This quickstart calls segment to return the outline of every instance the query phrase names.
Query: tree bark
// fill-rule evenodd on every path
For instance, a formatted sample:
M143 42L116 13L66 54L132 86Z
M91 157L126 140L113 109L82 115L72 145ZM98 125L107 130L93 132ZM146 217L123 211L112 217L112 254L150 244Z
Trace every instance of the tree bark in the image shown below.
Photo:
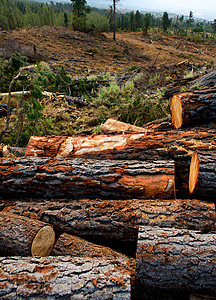
M172 122L175 128L179 129L183 126L190 126L203 124L207 124L212 122L215 123L216 121L216 89L209 89L205 90L190 92L180 93L174 95L171 101Z
M216 180L215 182L216 174L216 153L201 154L201 153L197 154L195 151L192 157L190 167L189 186L189 190L192 195L201 199L210 200L216 200Z
M33 218L52 224L57 231L73 234L83 237L92 237L117 240L136 242L138 233L138 227L142 225L165 227L186 228L206 232L210 230L216 230L216 226L215 221L216 217L215 204L197 200L135 200L92 200L86 199L84 200L77 200L69 203L61 202L25 202L17 201L11 202L5 201L1 209L4 211Z
M115 199L142 198L172 198L174 190L174 161L162 161L144 162L129 160L131 161L117 160L92 160L76 159L70 160L46 158L23 158L18 159L0 159L0 196L9 198L14 197L18 198L25 197L30 197L34 198L38 197L78 199L87 197L93 199L100 197L104 199L111 198Z
M188 130L181 130L162 131L158 132L149 130L145 133L134 134L100 135L78 136L66 137L50 136L44 137L34 136L30 138L26 152L26 156L43 157L52 157L56 156L61 157L84 157L102 159L139 159L141 160L161 158L174 158L178 155L183 156L190 156L191 151L200 150L211 151L216 149L216 130L213 125L212 128L206 127L199 127Z
M136 264L136 278L139 283L149 289L193 291L209 292L216 293L216 279L215 274L216 270L215 263L215 245L216 233L202 234L198 232L176 229L167 229L155 227L142 226L139 231Z
M55 242L55 233L52 226L37 220L33 220L27 217L21 216L14 214L6 212L0 212L0 252L5 255L38 256L49 256L51 252Z
M31 137L26 152L26 156L34 156L81 157L103 159L109 159L130 160L135 159L139 160L174 159L176 165L175 169L176 173L176 185L177 195L179 198L188 197L188 186L189 170L191 157L194 151L203 151L207 152L216 151L216 130L214 127L210 128L200 127L189 130L183 131L178 130L154 132L148 130L146 134L130 134L82 136L64 137L65 139L55 151L49 151L49 147L53 147L53 145L59 141L59 137Z
M90 257L95 258L114 259L124 259L128 258L126 256L111 249L111 248L95 244L87 241L79 237L70 235L66 233L63 233L59 238L56 243L52 251L51 255L56 256L65 256L69 255L73 257Z
M1 299L14 299L18 298L39 299L98 299L130 299L130 294L131 290L130 283L130 270L127 260L109 260L89 258L74 258L70 256L62 257L34 258L27 257L25 258L18 257L0 258L0 295Z

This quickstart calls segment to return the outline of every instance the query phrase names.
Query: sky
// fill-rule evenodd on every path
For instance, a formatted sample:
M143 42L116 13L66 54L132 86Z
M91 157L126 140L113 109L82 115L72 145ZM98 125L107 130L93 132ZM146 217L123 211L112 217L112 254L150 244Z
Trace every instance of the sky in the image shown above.
M147 10L160 11L164 12L165 11L172 13L182 14L185 15L189 15L189 12L192 10L194 17L207 19L211 20L216 19L216 0L159 0L152 0L148 1L144 0L120 0L117 6L122 9L126 8L131 9ZM94 3L103 3L109 5L112 3L112 0L87 0L88 4Z

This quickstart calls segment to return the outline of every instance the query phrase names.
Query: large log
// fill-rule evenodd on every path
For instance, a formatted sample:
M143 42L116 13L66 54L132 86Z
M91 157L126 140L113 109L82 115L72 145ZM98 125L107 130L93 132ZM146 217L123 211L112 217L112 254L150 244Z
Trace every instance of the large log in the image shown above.
M192 157L190 166L189 187L189 191L192 195L201 199L206 199L215 200L216 202L216 179L215 181L216 175L216 153L201 154L201 153L194 152L193 156Z
M128 260L111 260L88 258L74 258L70 256L62 257L32 258L12 257L8 258L0 257L0 299L15 299L19 298L34 299L116 299L129 300L131 291L130 280L130 269L128 265Z
M31 137L27 146L26 156L37 156L44 157L48 156L67 157L82 157L102 159L109 159L130 160L135 159L139 160L166 159L174 159L176 166L176 184L177 195L179 198L188 197L188 186L189 170L191 157L194 151L205 151L207 152L216 151L216 131L215 127L209 128L202 127L184 131L177 130L154 132L148 130L146 134L133 134L103 135L76 136L72 137L59 137L52 136L48 137ZM60 142L61 138L65 140Z
M43 157L82 157L106 159L139 159L141 160L161 158L175 158L176 155L191 155L191 151L200 150L209 151L216 150L216 130L214 126L212 128L206 127L199 127L188 130L175 130L155 132L150 130L145 133L133 134L117 134L113 135L109 134L65 137L53 136L48 136L44 137L36 136L31 137L28 144L26 152L26 156Z
M31 219L30 218L6 212L0 212L0 252L5 255L38 256L49 256L51 252L55 242L55 233L52 226L37 220Z
M138 244L136 262L136 278L139 284L149 289L193 291L216 293L216 270L215 249L216 233L201 234L200 232L176 229L161 228L155 227L144 226L139 229Z
M105 198L119 198L123 199L134 198L172 198L174 190L174 161L159 161L143 162L131 160L130 161L118 160L92 160L76 159L70 160L63 159L41 158L5 159L0 159L0 197L15 197L19 198L28 196L33 198L37 197L78 199L87 197L93 199L98 197Z
M215 123L216 121L216 89L207 89L209 90L204 90L189 92L180 93L174 95L171 101L171 106L172 122L175 128L180 128L183 126L189 126L194 125L207 124L212 122Z
M199 230L206 232L210 230L216 230L216 226L215 221L216 217L215 204L197 200L145 200L92 200L86 199L84 200L77 200L69 203L61 202L27 202L17 201L11 202L5 201L1 208L4 211L26 216L40 220L51 224L55 227L57 231L65 232L83 237L96 237L100 242L100 238L136 242L138 233L138 226L143 225L166 227L186 228L190 229Z

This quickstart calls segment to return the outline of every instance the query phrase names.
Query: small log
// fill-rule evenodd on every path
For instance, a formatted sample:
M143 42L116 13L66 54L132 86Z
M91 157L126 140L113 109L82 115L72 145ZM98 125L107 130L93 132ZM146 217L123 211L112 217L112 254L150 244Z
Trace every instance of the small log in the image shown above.
M93 199L100 197L104 199L109 198L117 198L126 199L135 197L140 198L173 198L174 190L174 161L160 161L144 162L129 160L131 161L117 160L92 160L76 159L70 160L46 158L30 158L8 159L0 158L0 196L5 198L18 197L16 198L27 197L36 198L37 197L78 199L87 197Z
M19 298L38 299L119 299L123 300L130 299L131 288L130 283L130 269L128 266L128 260L111 260L88 258L74 258L70 256L59 257L35 258L28 257L22 258L20 257L0 258L0 295L1 299L15 299Z
M115 259L124 259L128 258L126 256L111 249L111 248L95 244L87 241L79 237L73 236L66 233L63 233L58 239L52 251L51 255L56 256L65 256L69 255L73 257L90 257L94 258Z
M124 133L146 133L147 131L147 130L141 127L139 127L113 119L109 118L103 125L102 123L100 127L103 132L107 132Z
M215 182L216 174L216 153L212 153L207 155L195 152L194 153L192 157L190 166L189 185L189 190L190 194L192 194L196 197L203 199L205 199L216 200L216 180Z
M4 255L39 256L49 256L51 252L55 242L55 233L52 226L46 224L40 221L31 219L30 218L6 212L0 212L0 252L4 253Z
M148 289L187 291L206 292L216 293L216 281L215 248L216 234L214 233L204 234L194 231L175 229L167 229L155 227L144 226L139 229L136 263L136 278L139 284Z
M174 128L180 129L183 126L199 125L202 124L207 124L212 122L215 123L216 121L216 89L208 89L210 90L205 90L175 94L171 101L171 107L172 121Z
M216 230L216 225L215 221L216 217L215 207L214 203L212 203L196 200L135 200L93 200L86 199L82 200L77 200L67 203L63 200L60 202L29 202L15 201L11 202L5 201L1 208L4 211L37 219L47 223L52 224L57 231L65 232L83 237L90 237L136 242L138 233L138 227L142 225L165 227L186 228L206 232L210 230Z

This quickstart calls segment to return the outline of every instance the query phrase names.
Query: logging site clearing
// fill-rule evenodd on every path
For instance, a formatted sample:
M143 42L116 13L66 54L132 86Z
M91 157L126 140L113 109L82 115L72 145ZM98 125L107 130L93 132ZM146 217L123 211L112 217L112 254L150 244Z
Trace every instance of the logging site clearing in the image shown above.
M0 228L0 299L56 299L181 300L216 300L216 213L215 209L216 189L216 102L215 39L196 42L181 36L169 35L165 33L117 32L115 42L111 33L84 33L57 26L45 26L9 31L0 31Z

